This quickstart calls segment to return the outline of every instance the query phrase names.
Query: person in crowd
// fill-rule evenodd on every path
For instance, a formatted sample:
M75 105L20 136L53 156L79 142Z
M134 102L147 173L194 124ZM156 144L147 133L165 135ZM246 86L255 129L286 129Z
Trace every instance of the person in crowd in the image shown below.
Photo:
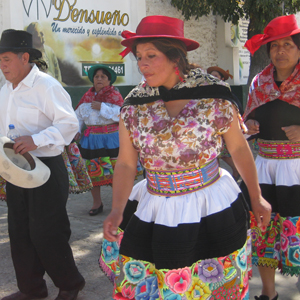
M84 125L87 127L79 143L79 147L82 157L86 160L86 164L93 186L91 191L93 199L93 205L89 213L91 217L103 211L103 204L101 198L100 190L101 186L112 184L114 166L119 150L119 120L120 108L123 103L122 95L114 88L113 84L117 78L116 74L112 69L105 65L98 64L90 68L88 72L88 77L93 85L84 95L76 107L75 112L79 121L79 132L75 135L75 140L79 140L81 135L81 131Z
M85 280L77 269L69 242L71 232L66 207L69 185L67 172L61 154L65 145L69 144L78 130L78 121L71 104L71 99L58 81L38 69L32 61L41 58L41 52L32 46L32 35L26 31L9 29L2 32L0 43L0 67L7 81L0 91L1 116L0 121L0 135L7 135L8 129L8 124L15 124L21 137L15 138L14 151L22 155L29 151L39 158L49 167L51 174L47 182L38 188L22 188L7 182L6 186L8 213L8 226L12 258L14 265L19 291L1 299L5 300L27 300L47 297L48 293L46 283L43 278L46 271L59 290L56 300L76 300L79 292L85 286Z
M187 52L195 49L199 46L198 42L184 37L183 20L164 16L149 16L142 19L135 32L124 31L122 45L126 47L122 55L132 52L136 58L139 69L146 79L129 93L121 110L120 133L120 150L114 173L112 210L104 222L104 239L99 263L101 268L114 283L113 299L194 299L200 295L205 298L229 297L239 299L248 299L247 237L248 219L247 206L237 184L228 172L219 168L217 157L221 151L223 136L238 169L248 186L257 221L262 226L266 226L270 218L270 205L261 197L253 157L242 133L238 119L238 112L228 85L188 63ZM146 178L133 186L138 155L146 171Z
M87 171L85 163L82 157L76 142L73 140L70 144L64 147L64 151L62 153L63 160L68 173L69 181L69 194L77 194L86 192L91 190L93 186L90 178ZM40 71L47 72L48 67L45 61L41 58L32 59L32 63L36 64ZM6 180L0 176L0 200L6 201Z
M42 58L46 63L48 67L47 68L47 73L56 79L60 82L62 82L62 78L58 60L52 48L49 46L45 44L45 37L40 24L37 22L32 22L27 26L26 31L32 34L33 38L33 47L34 47L39 50L42 54Z
M228 80L230 77L232 80L233 76L229 73L229 70L225 71L225 70L217 66L212 66L207 69L207 73L212 75L217 78L224 81Z
M261 191L263 196L272 206L271 219L267 227L259 227L256 220L251 213L253 264L257 265L262 281L262 295L255 299L264 300L278 300L275 284L275 270L279 269L285 275L300 275L300 258L298 254L300 250L300 234L299 230L300 218L300 136L300 66L299 62L300 52L300 32L295 15L276 17L264 28L264 34L259 34L254 36L246 42L245 47L253 54L263 45L267 45L266 49L271 60L270 64L254 77L250 87L248 100L245 110L244 118L249 131L250 139L256 138L259 149L256 164ZM241 186L246 196L247 190L242 182Z
M219 157L221 159L226 163L229 165L232 170L232 175L233 177L237 182L240 177L239 173L235 166L231 157L227 149L225 143L222 150L222 151ZM230 77L232 80L233 76L229 73L228 69L227 71L217 66L212 66L207 69L207 73L212 75L217 78L224 81L228 80ZM233 94L234 99L238 107L241 115L243 113L243 109L241 104L238 98Z

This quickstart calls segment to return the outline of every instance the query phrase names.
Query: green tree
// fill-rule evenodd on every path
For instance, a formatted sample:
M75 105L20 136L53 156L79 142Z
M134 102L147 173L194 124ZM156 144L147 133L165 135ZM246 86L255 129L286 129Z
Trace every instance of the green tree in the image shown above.
M198 18L209 15L211 13L215 15L220 15L224 21L232 22L233 24L237 24L240 18L245 18L249 20L248 33L248 39L254 35L259 33L263 33L263 30L268 23L274 18L281 15L292 14L300 10L300 0L247 0L243 1L223 0L171 0L172 5L182 12L182 14L187 21L192 17ZM266 52L266 46L262 46L251 58L248 85L249 85L253 77L265 67L269 64L270 61Z

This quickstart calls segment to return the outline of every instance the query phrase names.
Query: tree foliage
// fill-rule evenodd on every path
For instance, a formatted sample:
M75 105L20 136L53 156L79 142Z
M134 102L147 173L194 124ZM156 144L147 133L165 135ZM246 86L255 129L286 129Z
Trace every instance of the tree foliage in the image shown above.
M247 0L243 1L223 0L171 0L171 4L179 10L181 11L185 19L188 20L192 17L198 18L202 16L206 16L211 13L215 15L220 15L225 22L232 22L233 24L237 24L239 19L244 17L251 20L252 16L260 21L255 23L255 29L262 31L268 22L277 16L295 13L300 9L300 0Z
M300 10L300 0L246 0L242 1L224 0L171 0L171 5L172 5L182 12L182 14L187 21L192 17L197 19L203 16L207 16L211 13L215 15L220 15L225 22L232 22L233 24L237 24L240 18L245 18L249 20L248 35L248 39L258 33L262 33L264 28L271 20L277 16L295 13ZM249 81L252 81L253 76L270 62L266 53L265 47L261 47L254 55L251 59Z

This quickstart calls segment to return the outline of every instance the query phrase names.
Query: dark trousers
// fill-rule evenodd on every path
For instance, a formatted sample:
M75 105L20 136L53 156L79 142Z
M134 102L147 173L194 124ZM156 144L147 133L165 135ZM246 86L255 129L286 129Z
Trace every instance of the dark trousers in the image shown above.
M62 290L71 290L76 288L82 284L84 280L76 267L72 251L69 244L69 239L71 234L70 225L66 209L69 185L67 172L61 155L49 158L43 158L42 161L51 169L51 175L48 181L43 185L37 188L29 189L21 188L7 183L8 226L11 248L11 253L16 275L19 290L24 293L29 294L34 293L45 286L45 282L43 278L45 271L50 276L56 286Z

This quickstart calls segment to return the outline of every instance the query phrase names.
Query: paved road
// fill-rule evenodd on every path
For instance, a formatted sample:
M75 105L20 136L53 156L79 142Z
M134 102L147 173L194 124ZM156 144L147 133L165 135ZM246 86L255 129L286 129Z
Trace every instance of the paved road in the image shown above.
M90 193L86 193L77 195L70 195L67 207L70 219L72 231L72 236L70 241L78 268L86 279L86 286L83 291L79 294L78 300L111 300L112 286L106 277L103 275L98 266L98 261L100 246L102 239L102 225L105 218L109 212L111 205L111 187L104 187L102 190L102 196L104 204L104 210L103 214L91 217L87 213L91 206L92 200ZM0 201L0 254L1 258L0 271L0 299L5 296L14 292L17 290L16 282L10 254L9 241L7 230L7 212L6 203ZM289 277L283 276L278 273L276 276L277 290L280 296L279 300L300 300L300 283L296 277ZM250 283L250 299L254 299L254 295L260 295L260 281L256 268L254 268L254 275ZM54 299L57 295L58 291L50 279L46 277L49 293L47 300Z

